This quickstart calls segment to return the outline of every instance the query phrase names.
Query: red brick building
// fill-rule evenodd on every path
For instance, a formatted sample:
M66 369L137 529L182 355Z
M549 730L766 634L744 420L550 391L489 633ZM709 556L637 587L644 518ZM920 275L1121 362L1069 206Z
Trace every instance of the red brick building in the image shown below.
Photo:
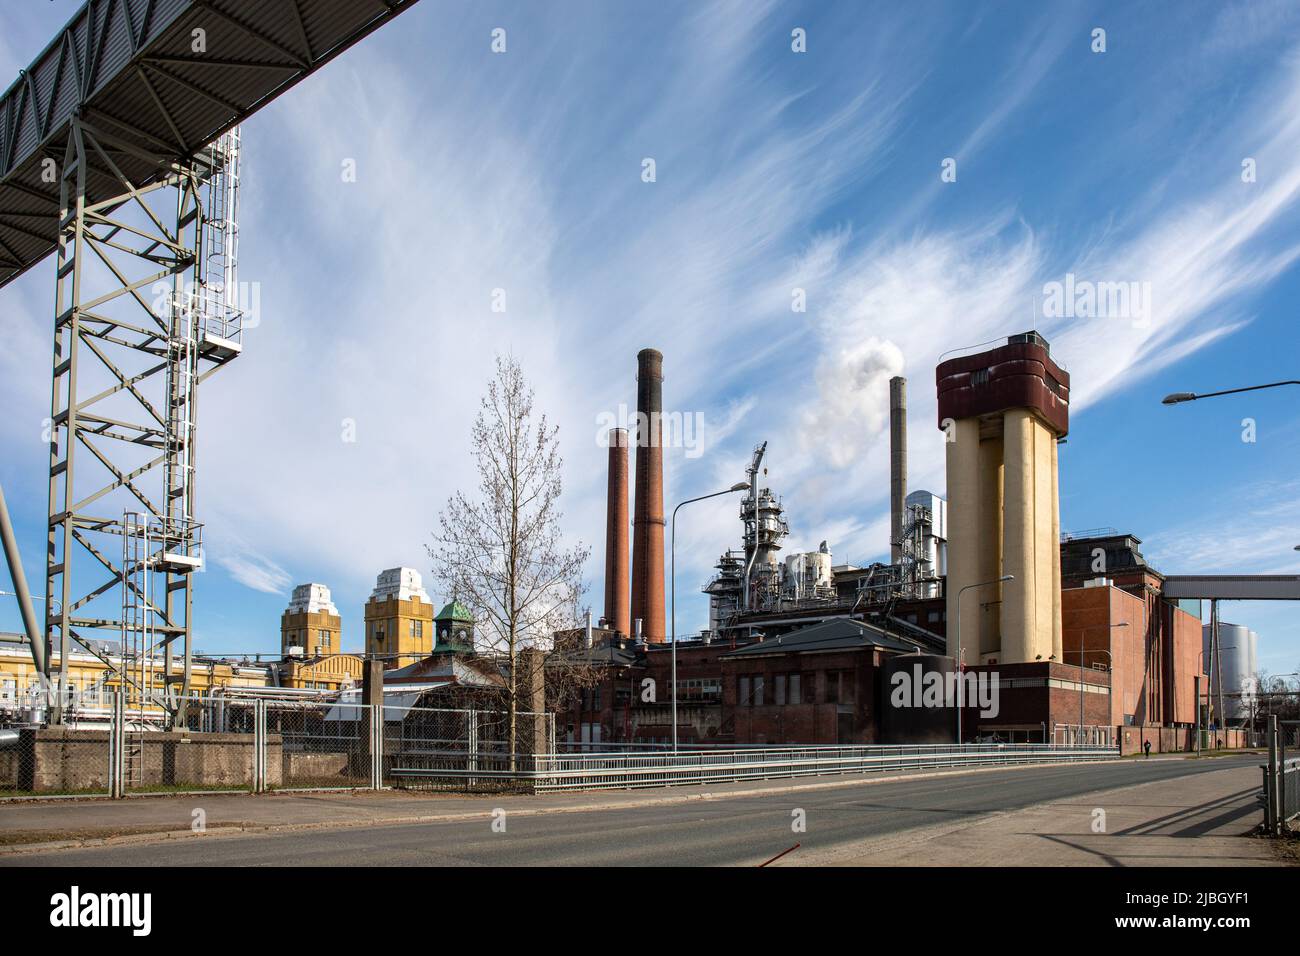
M889 634L878 626L847 618L836 618L775 638L760 641L722 655L723 704L735 742L749 744L800 742L812 744L867 744L880 742L881 670L885 656L916 652L920 646Z

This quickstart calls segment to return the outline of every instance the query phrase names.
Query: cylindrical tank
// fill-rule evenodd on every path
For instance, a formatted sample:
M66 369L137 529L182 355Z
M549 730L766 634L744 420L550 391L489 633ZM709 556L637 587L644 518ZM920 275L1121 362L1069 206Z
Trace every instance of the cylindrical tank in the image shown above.
M795 599L804 597L803 586L803 566L801 554L795 553L786 556L784 563L785 582L788 590Z
M816 551L805 554L805 586L810 589L821 587L829 587L832 583L832 555L827 551Z
M947 705L946 689L953 678L954 665L951 658L936 655L906 654L886 658L882 670L883 685L880 689L882 740L888 744L935 744L954 743L956 735L956 717L953 707Z
M1222 668L1222 685L1224 716L1228 720L1241 720L1249 717L1254 693L1255 657L1253 634L1247 627L1219 621L1219 663ZM1204 624L1203 629L1203 646L1207 672L1213 668L1212 643L1212 624ZM1216 678L1211 681L1210 691L1213 700L1217 702L1220 681Z

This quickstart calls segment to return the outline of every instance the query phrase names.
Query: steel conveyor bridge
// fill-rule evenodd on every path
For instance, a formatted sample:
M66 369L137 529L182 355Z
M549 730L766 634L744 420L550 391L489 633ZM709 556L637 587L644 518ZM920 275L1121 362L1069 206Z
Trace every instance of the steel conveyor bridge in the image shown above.
M0 287L54 251L58 241L59 187L50 172L61 164L74 119L79 119L121 142L114 161L120 173L94 161L87 170L86 201L92 203L120 194L123 177L137 187L151 184L161 173L152 157L160 153L184 160L412 5L417 0L89 0L12 85L0 103Z

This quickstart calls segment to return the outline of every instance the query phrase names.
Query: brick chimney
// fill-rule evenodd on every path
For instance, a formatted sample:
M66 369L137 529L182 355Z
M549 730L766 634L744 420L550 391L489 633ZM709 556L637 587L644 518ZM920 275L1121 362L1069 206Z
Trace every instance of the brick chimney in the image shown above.
M604 615L608 625L625 637L631 635L629 555L629 542L628 431L622 428L614 428L609 433L608 480Z
M635 508L631 602L631 617L641 621L645 641L659 643L666 641L664 579L664 529L662 447L662 354L654 349L644 349L638 353L638 407Z

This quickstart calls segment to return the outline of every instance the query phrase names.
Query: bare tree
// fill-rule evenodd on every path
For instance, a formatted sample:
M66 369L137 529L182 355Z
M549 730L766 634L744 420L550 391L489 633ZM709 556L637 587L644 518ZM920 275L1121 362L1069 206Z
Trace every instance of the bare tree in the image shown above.
M591 550L580 543L566 548L560 528L561 460L558 445L558 427L550 425L544 413L535 412L534 395L516 359L498 357L495 378L490 382L472 429L472 451L479 477L478 495L472 498L457 490L440 516L440 528L428 550L435 563L434 571L441 584L470 610L476 621L476 646L501 660L506 684L511 755L517 753L517 717L522 689L530 686L535 668L523 660L526 651L537 651L528 658L548 657L554 650L553 635L559 629L572 626L582 590L582 569Z

